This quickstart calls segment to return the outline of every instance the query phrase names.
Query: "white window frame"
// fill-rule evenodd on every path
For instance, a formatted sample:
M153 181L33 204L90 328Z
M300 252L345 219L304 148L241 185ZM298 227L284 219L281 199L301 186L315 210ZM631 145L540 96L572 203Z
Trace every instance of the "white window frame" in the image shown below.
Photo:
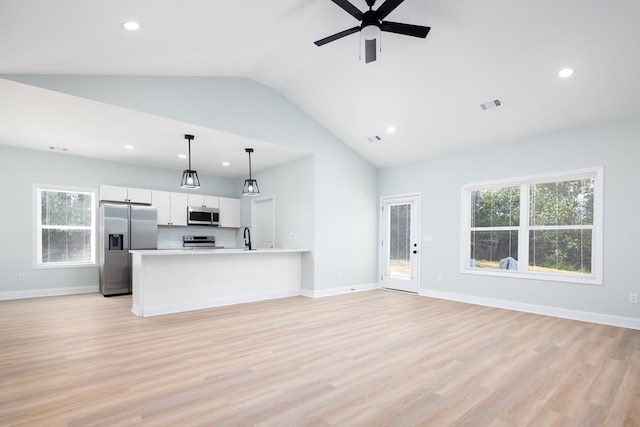
M74 268L94 267L98 266L97 247L97 189L93 188L40 184L33 184L33 246L34 250L33 265L33 269ZM81 262L54 262L48 263L42 262L42 229L41 206L41 195L43 191L55 191L68 192L87 193L92 195L91 228L91 237L92 257L91 261Z
M466 274L489 276L496 276L598 285L603 285L603 215L604 167L596 167L508 179L482 182L463 185L461 193L462 220L461 231L460 272ZM576 179L583 179L594 175L594 210L593 214L591 274L549 273L528 270L529 250L529 230L541 227L530 227L528 218L529 198L528 185L535 184ZM471 247L471 192L506 186L521 186L520 211L520 223L517 227L518 231L518 270L483 269L473 268L470 264L469 248Z

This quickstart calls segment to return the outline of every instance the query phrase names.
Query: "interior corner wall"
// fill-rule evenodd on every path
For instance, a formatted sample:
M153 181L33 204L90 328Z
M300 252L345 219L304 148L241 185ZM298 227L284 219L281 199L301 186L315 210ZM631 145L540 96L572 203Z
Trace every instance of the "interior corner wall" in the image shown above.
M274 204L274 243L276 248L291 249L310 249L314 247L314 226L313 222L315 206L314 156L310 155L252 175L257 180L261 191L259 196L242 196L242 227L252 227L252 207L253 201L272 197ZM303 267L302 288L308 290L313 290L314 276L313 253L303 253ZM243 184L239 180L238 187Z
M640 318L640 305L628 303L628 293L640 293L640 283L635 272L638 256L637 246L640 241L640 229L635 226L636 213L640 211L640 199L634 195L638 181L637 163L640 156L640 117L632 117L528 138L516 141L379 171L379 197L418 192L422 193L421 233L432 237L432 241L426 242L422 238L420 288L424 291L429 290L476 297L632 318ZM604 166L604 286L489 276L468 275L460 273L461 209L461 188L464 184L593 167Z
M312 221L314 274L313 290L321 290L377 282L377 169L275 90L245 78L223 77L88 76L3 75L3 78L102 102L252 138L301 150L314 155L314 208Z

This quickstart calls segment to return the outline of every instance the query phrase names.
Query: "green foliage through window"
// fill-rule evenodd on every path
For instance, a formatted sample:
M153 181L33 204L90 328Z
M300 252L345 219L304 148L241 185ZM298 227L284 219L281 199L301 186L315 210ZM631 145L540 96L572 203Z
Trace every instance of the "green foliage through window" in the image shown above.
M577 176L559 177L555 179L534 180L519 180L517 184L474 186L466 190L469 210L466 217L470 260L468 267L477 270L496 270L508 268L522 272L544 273L568 275L589 275L593 273L594 259L595 208L597 172L593 171Z
M64 190L47 188L38 188L38 195L40 219L38 225L38 243L39 265L70 264L91 264L95 262L95 244L94 225L95 217L94 196L93 192Z

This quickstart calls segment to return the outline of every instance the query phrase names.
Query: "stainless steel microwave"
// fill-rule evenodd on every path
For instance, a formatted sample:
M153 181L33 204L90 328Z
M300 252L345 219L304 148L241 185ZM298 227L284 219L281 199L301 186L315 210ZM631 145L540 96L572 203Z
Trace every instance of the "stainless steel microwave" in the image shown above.
M219 226L219 209L217 208L204 207L192 206L188 206L187 219L188 225L198 225L215 226Z

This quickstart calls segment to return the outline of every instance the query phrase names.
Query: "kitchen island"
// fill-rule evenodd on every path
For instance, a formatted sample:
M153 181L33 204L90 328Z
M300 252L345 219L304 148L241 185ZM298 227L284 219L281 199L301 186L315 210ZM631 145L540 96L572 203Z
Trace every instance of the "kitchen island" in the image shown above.
M302 256L309 250L293 249L259 249L255 250L233 249L171 249L167 250L131 250L132 260L133 301L132 312L140 317L145 317L214 307L254 301L300 295L302 284Z

